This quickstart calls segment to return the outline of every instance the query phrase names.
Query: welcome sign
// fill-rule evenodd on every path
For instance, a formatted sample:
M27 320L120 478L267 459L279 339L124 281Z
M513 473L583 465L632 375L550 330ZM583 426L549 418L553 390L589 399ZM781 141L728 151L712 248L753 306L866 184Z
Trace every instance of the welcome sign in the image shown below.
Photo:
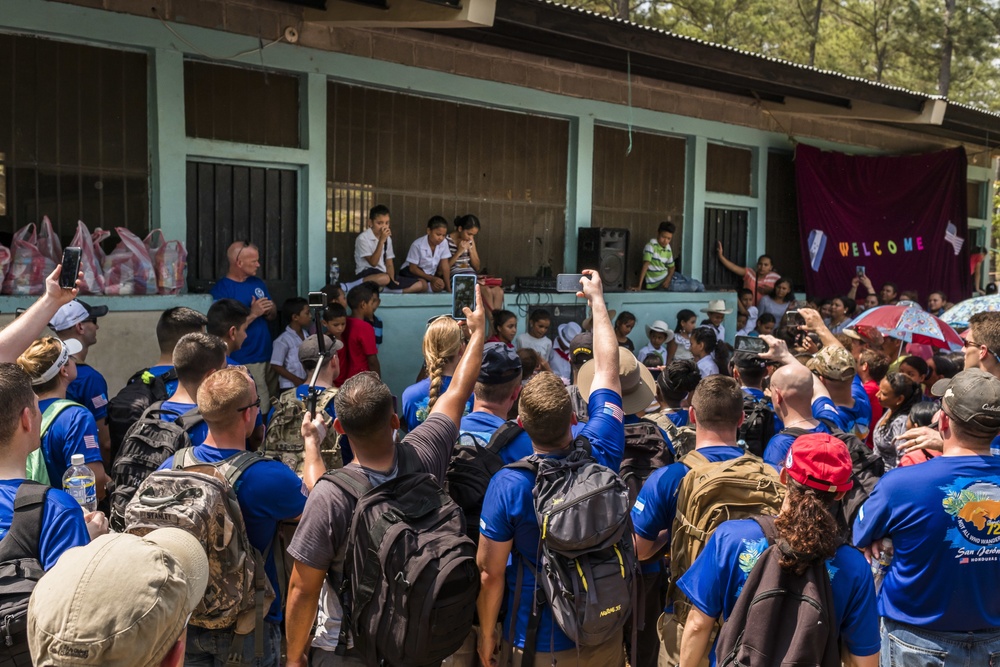
M861 266L877 290L883 282L896 282L901 290L916 290L923 302L931 291L943 290L954 303L971 295L967 211L966 156L963 148L922 155L883 157L850 156L799 144L795 157L800 231L808 294L822 298L846 293Z

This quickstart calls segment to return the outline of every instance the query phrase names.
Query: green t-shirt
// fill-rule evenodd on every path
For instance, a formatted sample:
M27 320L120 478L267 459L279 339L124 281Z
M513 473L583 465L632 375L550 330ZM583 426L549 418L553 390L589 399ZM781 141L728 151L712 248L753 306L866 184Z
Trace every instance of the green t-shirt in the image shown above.
M665 280L670 270L674 265L672 250L670 246L661 246L654 237L645 245L642 255L642 261L649 263L645 276L645 285L649 287L656 287Z

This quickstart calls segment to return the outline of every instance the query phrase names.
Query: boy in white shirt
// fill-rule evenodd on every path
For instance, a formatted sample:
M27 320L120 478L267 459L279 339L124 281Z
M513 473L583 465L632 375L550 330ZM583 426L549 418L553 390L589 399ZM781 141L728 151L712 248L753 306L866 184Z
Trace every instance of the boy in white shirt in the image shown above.
M369 211L369 227L356 238L355 247L356 279L373 282L380 286L408 293L426 292L427 284L424 280L400 276L398 281L394 280L395 270L393 260L395 255L392 247L389 209L383 205L376 205Z
M310 325L311 315L307 299L300 297L293 297L286 300L282 306L283 314L289 322L285 329L273 342L271 361L271 365L279 377L279 388L281 392L296 387L305 381L305 373L298 356L298 350L305 336L302 330Z

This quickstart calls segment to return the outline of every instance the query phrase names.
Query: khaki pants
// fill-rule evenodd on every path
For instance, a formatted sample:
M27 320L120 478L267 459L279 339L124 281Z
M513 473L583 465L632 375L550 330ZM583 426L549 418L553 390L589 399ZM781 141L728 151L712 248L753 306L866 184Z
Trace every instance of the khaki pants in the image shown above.
M507 665L514 667L551 667L553 661L560 667L625 667L625 656L622 635L620 631L616 636L599 646L591 647L581 647L552 653L546 652L536 652L533 665L522 665L523 650L512 646L505 641L502 646L499 663L501 667Z
M443 661L441 667L479 667L478 646L478 626L473 626L462 646L453 654Z
M657 629L661 642L658 663L658 667L677 667L680 662L680 646L684 628L683 625L679 624L673 614L664 613L659 616L657 624ZM706 656L698 663L698 667L709 667L709 661ZM712 635L713 643L716 633L714 629Z

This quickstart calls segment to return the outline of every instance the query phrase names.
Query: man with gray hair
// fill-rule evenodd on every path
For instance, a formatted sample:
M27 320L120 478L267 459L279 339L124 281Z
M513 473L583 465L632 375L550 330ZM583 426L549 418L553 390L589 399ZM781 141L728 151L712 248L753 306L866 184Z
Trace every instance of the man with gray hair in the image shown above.
M882 657L900 665L926 665L928 660L944 667L989 664L1000 652L1000 598L995 593L1000 582L1000 457L990 456L990 443L1000 430L1000 379L976 367L935 383L931 393L942 398L937 428L943 440L943 455L919 465L901 468L881 478L860 510L853 526L854 542L871 558L880 558L888 548L893 550L878 599L878 610L882 620Z

